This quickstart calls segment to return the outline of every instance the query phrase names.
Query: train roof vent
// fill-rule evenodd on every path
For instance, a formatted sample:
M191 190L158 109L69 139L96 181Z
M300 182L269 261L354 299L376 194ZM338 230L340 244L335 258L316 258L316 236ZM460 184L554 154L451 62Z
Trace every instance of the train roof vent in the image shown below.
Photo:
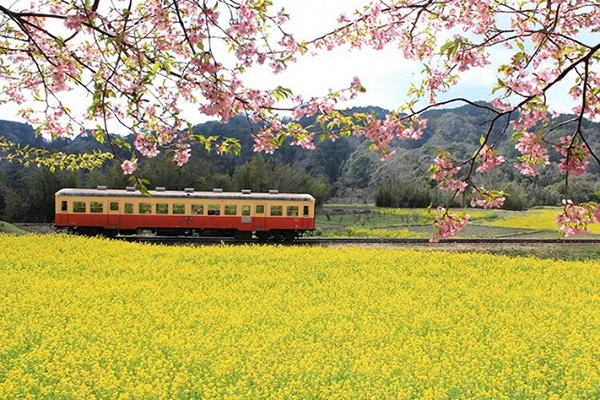
M223 191L223 189L221 188L215 188L214 187L213 192L218 193L222 193Z
M166 190L165 187L156 187L156 191L160 192L164 192Z
M242 192L242 194L251 194L251 190L249 189L243 189Z
M127 186L126 189L126 191L131 192L135 191L137 189L133 186Z
M277 190L269 190L269 194L279 194L279 191Z
M193 188L184 188L184 192L187 193L193 193L195 189Z
M97 186L97 190L107 190L107 186Z

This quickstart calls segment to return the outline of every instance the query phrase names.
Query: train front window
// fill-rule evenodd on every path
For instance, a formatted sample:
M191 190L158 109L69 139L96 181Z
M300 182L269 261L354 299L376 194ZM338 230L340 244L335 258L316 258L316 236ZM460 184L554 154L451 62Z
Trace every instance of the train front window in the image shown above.
M133 214L134 212L134 205L131 203L125 203L124 206L124 210L125 214Z
M180 215L181 214L185 214L185 204L175 203L172 207L172 213Z
M139 203L138 212L140 214L151 214L152 210L152 205L149 203Z
M66 201L62 201L61 204L61 211L66 211L68 210L67 206L68 202Z
M94 201L90 202L90 212L93 213L102 213L103 211L103 203L101 202L92 202Z
M76 213L85 213L86 211L86 204L85 202L75 201L73 203L73 212Z
M256 214L263 214L264 212L264 205L256 205L256 210L255 208Z
M271 206L270 209L270 215L273 216L282 216L283 214L283 206Z
M295 217L298 216L299 208L298 206L288 206L287 209L287 216L291 216Z
M155 208L156 210L156 214L168 214L168 204L166 203L157 203Z
M235 205L225 205L224 208L224 215L228 215L233 216L237 215L237 206Z
M111 202L110 201L109 206L110 211L119 211L119 203L117 202Z
M191 210L193 215L203 215L204 213L204 208L203 204L192 204Z
M207 207L208 213L208 215L219 216L220 214L220 205L216 204L208 204L208 209Z
M304 206L303 209L303 215L305 216L309 216L309 206Z
M242 205L242 216L250 216L251 212L251 208L250 205Z

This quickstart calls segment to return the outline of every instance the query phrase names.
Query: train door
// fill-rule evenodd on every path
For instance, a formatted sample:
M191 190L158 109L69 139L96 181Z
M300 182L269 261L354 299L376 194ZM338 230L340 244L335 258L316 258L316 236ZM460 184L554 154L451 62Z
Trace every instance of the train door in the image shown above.
M312 229L314 228L314 224L311 217L310 210L310 206L308 205L303 205L300 212L302 213L303 228L306 229Z
M119 201L115 200L110 200L108 203L108 229L114 230L118 230L120 227L120 219L121 205Z
M242 203L241 210L241 226L242 230L246 231L250 231L254 230L254 228L252 224L251 209L251 205L243 204Z
M55 226L65 226L69 224L69 220L68 201L61 198L57 196L56 200L60 207L55 213Z
M257 231L262 231L266 230L266 205L264 204L255 204L254 217L254 230Z

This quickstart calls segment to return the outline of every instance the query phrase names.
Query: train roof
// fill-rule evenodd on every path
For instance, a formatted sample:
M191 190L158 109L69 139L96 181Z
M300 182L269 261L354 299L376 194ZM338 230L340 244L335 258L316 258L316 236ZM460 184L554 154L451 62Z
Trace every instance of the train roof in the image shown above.
M241 192L205 191L196 191L189 188L183 191L161 190L149 190L150 197L163 198L198 198L202 199L255 200L274 200L297 201L314 201L314 197L309 194L279 193L278 191L273 190L268 193L255 193L245 190ZM129 188L125 190L119 189L108 189L100 187L96 189L82 189L66 188L59 190L56 194L62 196L80 196L103 197L147 197L142 194L141 191Z

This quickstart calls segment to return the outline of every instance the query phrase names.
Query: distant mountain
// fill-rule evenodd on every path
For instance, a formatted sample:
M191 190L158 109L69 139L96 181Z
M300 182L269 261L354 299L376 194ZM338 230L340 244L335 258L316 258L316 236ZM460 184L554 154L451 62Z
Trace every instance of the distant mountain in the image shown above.
M32 126L28 124L10 121L0 120L0 135L4 136L8 140L14 143L18 143L27 144L38 147L47 147L48 143L40 136L36 136L35 131Z
M397 150L397 155L387 162L379 161L380 156L367 151L369 144L364 137L339 138L335 143L330 140L318 143L315 150L307 150L287 144L272 155L265 155L265 159L274 159L277 163L290 165L294 170L303 171L315 177L324 177L332 186L339 201L343 201L347 197L353 197L355 201L371 201L377 188L387 182L421 182L421 186L431 186L427 169L434 159L436 150L446 149L458 159L467 158L477 150L480 138L486 131L493 114L487 110L469 105L456 108L431 110L422 115L429 121L420 140L392 141L390 148ZM246 117L232 117L228 123L208 122L193 126L193 132L207 136L233 137L240 141L242 148L242 156L208 154L198 146L193 146L193 154L215 174L223 174L231 176L238 167L250 161L254 155L252 132L257 132L260 126L250 125ZM491 135L492 142L498 140L497 146L507 158L507 162L491 175L479 178L482 185L515 184L527 189L539 185L546 187L556 186L563 178L554 165L543 171L541 176L536 179L520 176L512 166L519 155L515 149L510 130L500 139L500 132L507 120L501 120L496 123ZM0 121L0 134L15 142L41 147L49 147L70 153L89 152L98 149L109 151L108 144L100 145L90 136L47 143L42 137L36 137L33 128L29 125L7 121ZM593 148L599 149L600 123L585 121L583 129L587 132ZM574 133L575 123L569 123L552 133L551 139ZM373 112L378 118L384 118L388 111L378 107L355 108L349 111ZM600 167L592 162L589 169L592 181L599 181ZM304 126L316 125L314 117L306 117L299 121ZM551 161L556 164L561 157L558 153L551 149ZM560 115L558 121L566 121L570 116ZM552 204L555 197L547 201ZM126 139L131 142L131 136Z

